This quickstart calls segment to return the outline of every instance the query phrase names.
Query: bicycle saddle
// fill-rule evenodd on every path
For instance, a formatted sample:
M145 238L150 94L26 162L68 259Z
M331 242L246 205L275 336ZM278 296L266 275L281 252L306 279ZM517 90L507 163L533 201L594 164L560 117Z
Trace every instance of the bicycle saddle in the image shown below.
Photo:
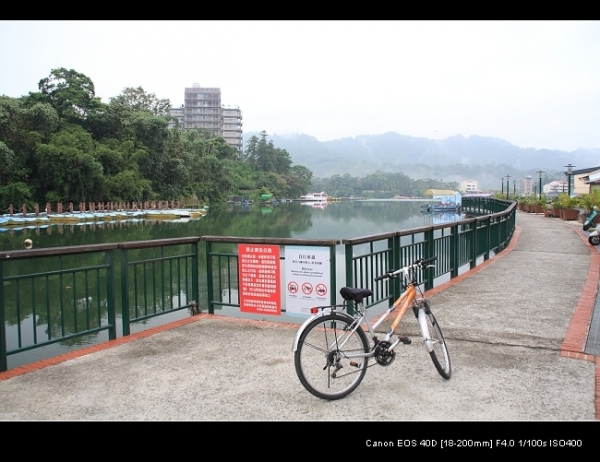
M352 288L348 287L344 287L340 289L340 293L344 300L352 300L358 303L362 302L364 298L373 294L370 289Z

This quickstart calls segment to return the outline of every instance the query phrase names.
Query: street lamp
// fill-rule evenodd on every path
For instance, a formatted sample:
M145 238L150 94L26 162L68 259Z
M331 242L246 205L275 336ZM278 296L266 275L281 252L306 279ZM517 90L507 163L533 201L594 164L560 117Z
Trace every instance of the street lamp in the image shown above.
M516 179L514 179L513 182L513 195L516 200Z
M571 194L571 183L572 169L576 166L569 164L565 166L563 166L567 168L567 172L565 172L568 178L568 195L570 198Z
M504 195L504 177L502 177L501 180L502 196Z
M507 195L506 199L509 200L509 188L510 184L509 181L510 175L507 174L506 176L507 184Z
M542 173L544 173L544 172L540 170L537 172L539 175L539 200L541 200L542 184Z

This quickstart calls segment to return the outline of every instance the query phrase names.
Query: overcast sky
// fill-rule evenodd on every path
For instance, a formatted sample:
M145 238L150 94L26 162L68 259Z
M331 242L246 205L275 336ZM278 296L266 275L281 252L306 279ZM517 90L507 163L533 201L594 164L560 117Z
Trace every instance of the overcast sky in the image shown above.
M183 104L184 88L194 84L221 89L223 104L242 108L244 132L266 130L268 134L305 133L322 141L365 134L376 135L391 131L410 136L441 139L456 135L500 137L520 147L557 149L600 148L600 21L270 21L0 21L0 94L16 97L38 90L37 83L59 66L85 74L94 82L96 94L106 103L126 87L141 87L160 98L168 98L175 107Z

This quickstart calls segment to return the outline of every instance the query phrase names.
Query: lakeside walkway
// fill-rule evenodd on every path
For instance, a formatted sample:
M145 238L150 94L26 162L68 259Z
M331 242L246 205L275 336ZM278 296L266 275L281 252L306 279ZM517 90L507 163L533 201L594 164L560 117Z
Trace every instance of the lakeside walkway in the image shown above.
M361 385L347 398L332 403L316 398L304 390L295 373L291 346L298 325L245 320L205 314L0 373L0 420L404 420L567 421L600 419L600 314L597 299L600 270L600 249L588 244L580 225L518 211L516 233L507 249L469 272L426 293L445 334L453 366L453 377L447 381L440 377L418 339L416 321L408 315L397 330L415 339L411 345L398 348L395 362L389 367L370 367Z

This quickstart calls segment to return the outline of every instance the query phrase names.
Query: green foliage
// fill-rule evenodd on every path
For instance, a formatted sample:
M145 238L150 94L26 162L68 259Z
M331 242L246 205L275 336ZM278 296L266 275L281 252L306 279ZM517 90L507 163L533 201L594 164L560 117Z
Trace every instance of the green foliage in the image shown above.
M72 122L85 119L89 111L95 108L98 104L100 100L95 99L95 90L94 85L90 78L72 69L60 68L52 70L49 76L39 81L38 86L41 93L45 96L47 100L56 110L62 119Z
M600 206L600 189L594 189L588 194L581 194L577 196L577 205L583 207L587 213L591 213L594 206Z
M103 181L102 174L102 166L95 158L94 145L90 134L78 126L70 126L56 133L48 144L39 144L37 150L37 157L40 179L40 186L45 195L52 192L63 201L90 201L97 200L94 194Z
M316 191L328 191L330 196L341 197L359 196L364 197L391 198L395 196L416 197L423 197L427 189L445 189L458 190L458 184L454 182L445 182L433 179L422 179L414 180L402 173L394 173L378 171L364 177L354 177L348 174L341 175L334 175L329 178L312 178L312 189Z
M31 199L32 195L30 190L24 182L15 182L5 186L0 186L0 210L4 211L8 210L8 207L12 204L15 209L19 209L22 204L26 204L31 209L33 205Z
M552 201L552 205L556 208L567 209L567 210L574 209L578 204L578 199L575 197L570 197L567 193L562 193L554 198Z
M11 171L14 167L14 155L13 151L6 146L6 144L0 141L0 185L7 185L11 176Z
M120 104L128 108L133 112L144 111L148 111L155 116L159 116L170 117L170 112L169 111L171 104L168 99L158 99L154 93L147 93L141 86L136 88L126 87L121 94L116 97L110 99L111 104Z
M541 197L537 196L538 197L534 198L532 202L540 207L543 211L547 209L547 203L548 201L546 196L545 195L541 195Z
M139 201L155 199L178 200L186 199L195 202L225 202L228 196L244 194L264 187L278 197L297 197L309 191L312 172L301 165L292 165L291 156L286 150L275 147L265 131L250 144L245 158L238 159L236 150L219 137L214 137L202 131L168 129L170 101L145 91L142 87L128 88L105 104L96 96L93 81L88 77L72 69L58 68L52 70L49 76L39 81L39 91L20 98L0 97L0 186L12 186L2 190L3 200L44 202Z

